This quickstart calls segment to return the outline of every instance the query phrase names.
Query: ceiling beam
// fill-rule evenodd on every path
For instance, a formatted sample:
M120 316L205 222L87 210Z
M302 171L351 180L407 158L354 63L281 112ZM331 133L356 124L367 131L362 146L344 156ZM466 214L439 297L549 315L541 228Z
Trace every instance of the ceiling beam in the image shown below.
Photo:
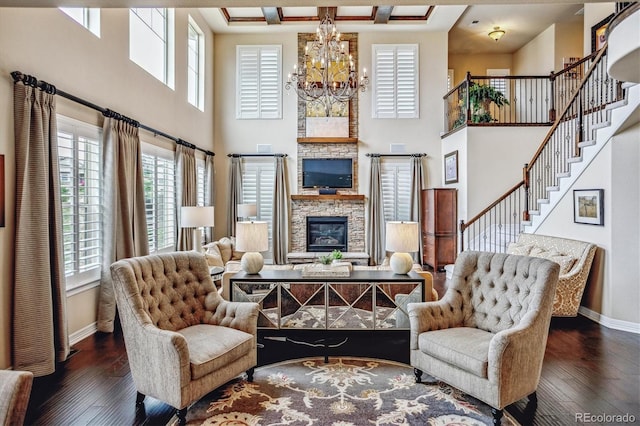
M328 14L331 20L335 22L337 11L337 7L319 7L317 8L318 12L318 17L321 21Z
M280 8L274 7L262 7L262 12L268 25L277 25L281 24Z
M394 6L377 6L374 21L375 24L386 24L388 23L392 13Z

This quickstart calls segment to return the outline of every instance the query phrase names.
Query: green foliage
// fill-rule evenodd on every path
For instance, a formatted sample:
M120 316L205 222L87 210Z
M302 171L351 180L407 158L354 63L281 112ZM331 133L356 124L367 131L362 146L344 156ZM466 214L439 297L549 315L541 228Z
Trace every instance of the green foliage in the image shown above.
M331 264L331 263L333 260L333 258L331 254L329 255L324 255L319 257L320 262L325 265Z
M343 256L341 251L339 250L333 250L331 254L331 258L334 260L338 260L342 259Z
M502 92L489 85L475 83L471 83L469 90L469 97L471 108L471 121L474 123L487 123L495 121L492 117L489 108L491 103L495 104L499 108L505 105L509 105L509 102Z

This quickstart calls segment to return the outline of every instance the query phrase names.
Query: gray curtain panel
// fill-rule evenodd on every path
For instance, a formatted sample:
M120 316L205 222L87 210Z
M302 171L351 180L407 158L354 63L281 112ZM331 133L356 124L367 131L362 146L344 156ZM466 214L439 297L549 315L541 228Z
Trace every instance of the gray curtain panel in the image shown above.
M421 209L420 204L421 196L421 192L423 188L424 176L422 160L422 156L412 155L411 160L411 168L410 203L411 201L410 210L410 220L421 223ZM423 248L421 235L419 235L419 245L418 243L419 251L413 254L414 262L421 264L423 256Z
M384 245L385 237L385 222L383 204L383 199L380 166L380 156L371 156L371 170L369 190L369 199L367 241L368 250L371 265L378 265L383 263L386 253Z
M62 216L60 193L55 96L19 82L14 85L14 114L16 177L15 202L15 254L13 286L12 356L14 369L32 371L36 377L55 373L56 362L65 361L69 353L66 311L66 296L63 253Z
M275 156L275 172L274 187L272 235L273 247L273 260L275 264L287 264L289 225L289 216L288 191L286 175L285 157L281 156Z
M176 178L175 183L177 229L176 250L192 250L193 246L193 235L192 228L182 228L181 223L181 206L197 206L197 171L195 153L195 149L193 148L178 144L176 148L175 157L175 174Z
M214 155L206 154L205 157L204 176L205 206L215 206L215 178ZM205 239L206 243L214 241L214 227L205 227Z
M147 255L149 251L148 244L141 147L138 134L139 128L127 122L106 117L103 127L103 140L104 154L103 159L104 191L104 237L103 258L97 328L103 332L113 332L116 306L109 266L117 260L137 256Z
M227 236L235 236L237 216L237 205L242 203L242 166L240 157L232 156L231 159L231 163L229 179L229 194L227 213Z

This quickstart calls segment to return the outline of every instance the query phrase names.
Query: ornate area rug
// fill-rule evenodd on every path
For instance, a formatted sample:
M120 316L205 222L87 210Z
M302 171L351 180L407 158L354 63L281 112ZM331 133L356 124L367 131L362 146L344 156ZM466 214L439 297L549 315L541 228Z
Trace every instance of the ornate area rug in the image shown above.
M413 369L408 365L384 360L344 357L329 358L329 363L324 364L324 357L288 361L257 368L251 384L243 377L239 377L204 397L188 409L187 425L310 425L343 426L368 425L492 425L492 418L489 406L441 382L426 383L415 383ZM518 424L505 413L501 423L506 426ZM178 424L175 416L169 424Z

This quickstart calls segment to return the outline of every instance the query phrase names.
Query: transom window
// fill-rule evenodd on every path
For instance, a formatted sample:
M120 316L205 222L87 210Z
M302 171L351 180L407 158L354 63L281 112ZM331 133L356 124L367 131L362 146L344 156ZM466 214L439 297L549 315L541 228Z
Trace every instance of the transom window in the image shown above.
M63 7L58 8L74 20L100 38L100 9L98 8Z
M163 8L131 8L129 22L129 55L130 59L168 86L173 88L173 18L174 14L173 9Z
M376 44L372 46L373 52L373 81L372 112L373 118L419 118L419 67L418 44L386 45Z
M102 184L101 173L102 156L101 141L101 129L63 116L57 115L58 129L58 151L63 228L63 245L64 263L67 291L100 279L102 256Z
M188 64L187 68L188 78L188 102L191 104L204 111L204 58L202 53L204 52L204 35L193 19L189 15L188 32Z
M236 59L237 76L236 81L236 119L282 119L282 103L281 52L281 45L247 46L249 45L237 46Z

